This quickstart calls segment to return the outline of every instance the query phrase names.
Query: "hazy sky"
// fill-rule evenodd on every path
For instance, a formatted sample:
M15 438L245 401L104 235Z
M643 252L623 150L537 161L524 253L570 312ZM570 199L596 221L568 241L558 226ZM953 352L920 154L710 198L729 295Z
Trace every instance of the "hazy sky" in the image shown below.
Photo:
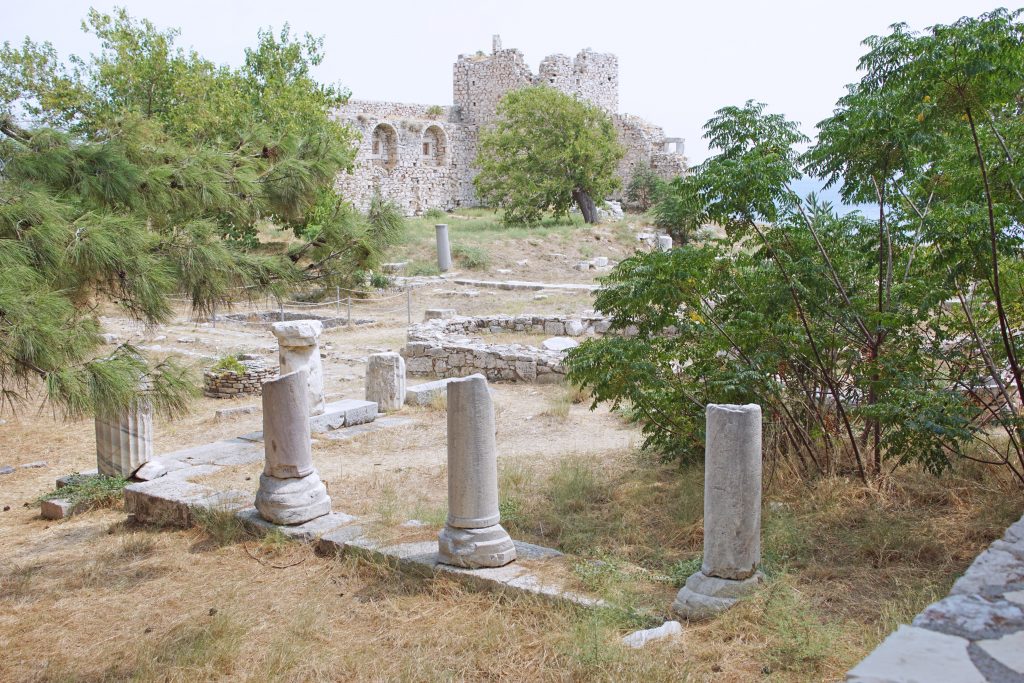
M831 111L845 84L855 80L862 39L903 20L916 29L987 11L1000 5L972 0L898 0L731 2L724 0L697 3L638 0L570 2L522 0L345 2L176 0L127 0L120 3L36 0L11 4L2 14L0 41L20 42L26 35L53 43L61 54L87 54L97 43L79 29L89 5L108 12L117 3L163 27L181 28L180 43L219 63L239 64L245 47L254 45L257 28L290 23L295 30L326 36L326 58L317 73L321 80L345 84L356 98L450 105L452 65L458 54L491 49L491 34L500 33L505 48L520 48L534 71L543 57L554 52L574 55L583 47L618 54L620 69L620 110L643 117L663 127L669 136L686 137L690 162L698 162L708 154L700 129L716 108L755 98L802 124L806 133Z

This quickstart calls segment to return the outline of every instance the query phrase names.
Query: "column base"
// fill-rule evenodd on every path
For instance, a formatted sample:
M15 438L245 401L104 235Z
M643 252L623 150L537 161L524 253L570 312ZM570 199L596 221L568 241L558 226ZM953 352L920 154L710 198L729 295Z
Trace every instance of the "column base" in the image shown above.
M281 479L261 474L259 489L256 495L255 506L261 517L274 524L289 525L301 524L331 512L331 500L323 483L315 471L305 477Z
M700 571L690 576L672 604L671 611L675 614L688 620L699 620L711 618L731 607L741 598L752 593L764 580L764 575L759 571L749 578L741 580L724 579L707 575Z
M516 551L511 538L499 523L488 527L471 529L454 527L447 525L439 534L439 544L438 551L439 559L442 563L467 568L501 567L516 559Z

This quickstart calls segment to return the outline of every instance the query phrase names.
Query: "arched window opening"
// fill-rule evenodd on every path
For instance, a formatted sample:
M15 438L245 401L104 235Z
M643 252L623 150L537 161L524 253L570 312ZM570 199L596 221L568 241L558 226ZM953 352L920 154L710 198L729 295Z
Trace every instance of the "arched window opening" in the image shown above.
M422 140L422 159L423 165L431 166L443 166L447 164L448 157L447 140L444 130L439 125L431 125L424 132Z
M374 128L371 140L371 158L374 164L390 170L397 166L398 152L398 135L394 127L386 123L381 123Z

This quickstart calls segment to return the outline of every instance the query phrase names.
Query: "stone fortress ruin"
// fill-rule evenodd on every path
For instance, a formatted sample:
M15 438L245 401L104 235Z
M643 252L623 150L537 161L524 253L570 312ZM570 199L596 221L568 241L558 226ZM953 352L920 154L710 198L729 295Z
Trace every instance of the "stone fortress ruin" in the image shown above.
M358 207L365 210L375 193L398 204L406 215L418 215L432 208L445 210L480 205L473 185L479 131L494 122L499 101L507 92L532 85L547 85L600 107L612 117L620 142L627 150L616 171L625 188L636 167L649 166L660 176L668 180L687 171L683 139L666 137L663 129L638 117L618 112L618 57L585 49L573 59L559 53L542 59L537 75L532 72L519 49L503 49L499 36L494 36L492 54L459 55L453 69L453 104L444 106L353 100L336 110L336 118L362 134L352 172L338 176L335 188Z

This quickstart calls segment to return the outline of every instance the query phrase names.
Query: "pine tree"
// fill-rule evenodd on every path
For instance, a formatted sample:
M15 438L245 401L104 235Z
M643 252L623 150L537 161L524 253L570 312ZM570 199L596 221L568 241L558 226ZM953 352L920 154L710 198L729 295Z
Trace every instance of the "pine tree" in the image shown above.
M353 134L330 118L331 109L348 98L347 90L317 83L308 73L322 58L322 42L307 35L302 43L292 38L287 27L278 36L264 31L239 70L220 67L174 46L175 31L162 31L119 10L113 17L91 11L85 26L101 40L102 50L88 60L72 56L68 66L60 62L52 45L27 41L18 49L4 43L0 56L0 407L9 410L30 399L41 383L47 399L70 416L127 406L143 384L156 407L171 414L183 408L194 389L185 370L171 362L149 362L138 350L125 345L100 358L98 308L113 305L132 318L153 325L171 319L170 295L185 295L196 314L205 314L241 295L276 294L297 283L348 284L379 259L382 249L397 238L394 221L371 220L357 213L332 191L334 177L354 160ZM302 242L275 251L259 243L259 227L265 220L290 229Z

